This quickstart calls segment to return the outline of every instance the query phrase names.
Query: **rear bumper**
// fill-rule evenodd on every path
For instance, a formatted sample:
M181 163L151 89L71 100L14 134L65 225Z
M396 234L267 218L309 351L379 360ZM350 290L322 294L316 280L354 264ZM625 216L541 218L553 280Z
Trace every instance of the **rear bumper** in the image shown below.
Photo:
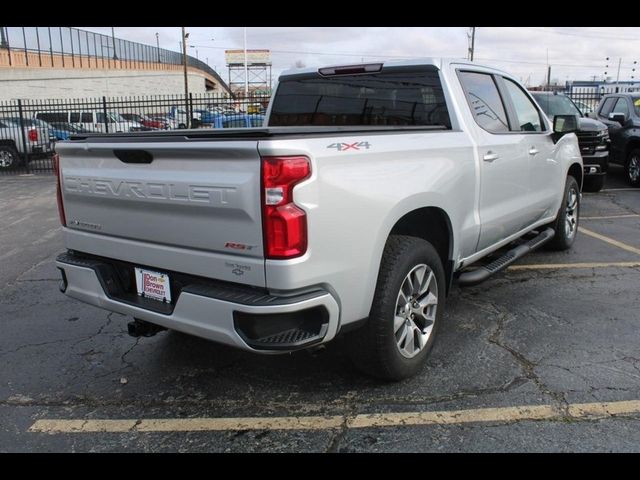
M175 304L170 306L120 291L117 275L108 261L65 253L56 258L56 265L62 272L61 291L73 298L108 310L135 317L164 327L257 353L280 353L306 348L327 342L335 337L339 321L339 305L331 294L323 290L316 290L289 296L275 296L253 289L247 289L226 283L208 284L189 284L182 287Z

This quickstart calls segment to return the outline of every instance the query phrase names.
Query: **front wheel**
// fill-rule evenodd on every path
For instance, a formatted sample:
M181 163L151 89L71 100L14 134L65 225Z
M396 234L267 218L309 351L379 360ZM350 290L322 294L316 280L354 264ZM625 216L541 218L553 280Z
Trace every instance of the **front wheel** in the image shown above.
M640 149L635 149L630 152L625 165L625 169L629 182L632 187L640 187Z
M423 367L434 340L438 326L441 321L445 298L445 277L441 259L434 247L423 239L407 236L391 235L387 241L379 273L373 302L368 320L365 326L348 334L346 338L350 356L355 366L367 374L387 380L396 381L416 375Z
M573 176L567 176L563 198L556 220L550 226L555 230L555 235L551 241L547 244L550 249L555 250L567 250L573 245L577 232L579 219L580 199L580 193L578 184L576 180Z

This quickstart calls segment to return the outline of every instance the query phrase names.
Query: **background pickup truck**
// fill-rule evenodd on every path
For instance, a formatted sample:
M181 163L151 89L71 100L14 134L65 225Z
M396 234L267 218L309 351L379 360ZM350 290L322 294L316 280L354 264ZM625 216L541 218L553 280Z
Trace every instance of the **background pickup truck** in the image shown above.
M27 119L23 118L22 121L17 117L11 117L7 118L0 118L0 171L17 168L22 165L27 157L32 158L39 156L51 156L53 153L53 144L51 134L47 124L37 119Z
M375 376L395 380L415 374L423 365L441 322L446 295L454 278L462 285L478 283L545 242L557 249L568 249L576 238L583 167L576 137L577 117L557 115L552 124L522 86L507 73L457 60L427 60L298 70L283 74L267 112L266 127L250 129L200 130L76 136L58 144L58 200L67 251L56 259L62 275L61 290L71 297L134 317L129 326L131 335L150 335L162 328L174 329L258 353L276 353L316 347L343 334L356 366ZM510 243L513 248L489 263L470 270L469 266Z
M595 116L608 127L611 140L611 162L623 165L630 185L634 187L640 187L640 93L622 93L606 95L602 98L597 108Z

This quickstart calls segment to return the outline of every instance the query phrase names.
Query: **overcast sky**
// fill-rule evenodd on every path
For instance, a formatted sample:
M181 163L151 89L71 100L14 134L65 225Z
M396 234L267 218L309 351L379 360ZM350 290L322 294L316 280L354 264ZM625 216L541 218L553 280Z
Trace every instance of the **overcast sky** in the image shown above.
M477 27L474 60L500 68L513 74L529 85L534 86L546 81L547 61L552 67L551 78L560 81L602 79L605 73L616 80L619 57L621 60L620 80L638 80L638 75L631 69L639 66L640 58L640 27ZM274 77L300 60L305 66L332 65L398 58L435 57L445 56L466 58L468 46L468 27L247 27L247 49L271 49ZM243 48L243 27L186 27L189 34L189 54L207 62L227 80L228 76L224 59L224 49ZM152 45L156 44L155 32L159 32L160 47L178 51L180 39L180 27L115 27L115 37ZM110 34L111 28L78 27L96 32Z

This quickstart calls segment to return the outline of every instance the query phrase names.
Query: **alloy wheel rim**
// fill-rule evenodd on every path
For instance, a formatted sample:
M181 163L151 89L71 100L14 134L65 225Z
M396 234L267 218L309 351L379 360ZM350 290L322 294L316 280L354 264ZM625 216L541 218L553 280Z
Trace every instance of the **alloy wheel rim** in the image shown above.
M640 160L638 156L633 156L629 162L628 173L629 177L632 182L637 182L640 178Z
M565 222L565 230L567 238L572 238L575 234L577 229L578 215L578 193L575 188L571 188L567 197L566 209Z
M13 156L10 152L4 151L0 151L0 167L4 168L8 168L9 167L13 164L13 160L14 160Z
M426 264L420 264L413 268L404 279L397 297L394 320L394 331L397 347L402 356L406 358L413 358L423 350L432 333L436 317L438 302L438 287L434 273Z

